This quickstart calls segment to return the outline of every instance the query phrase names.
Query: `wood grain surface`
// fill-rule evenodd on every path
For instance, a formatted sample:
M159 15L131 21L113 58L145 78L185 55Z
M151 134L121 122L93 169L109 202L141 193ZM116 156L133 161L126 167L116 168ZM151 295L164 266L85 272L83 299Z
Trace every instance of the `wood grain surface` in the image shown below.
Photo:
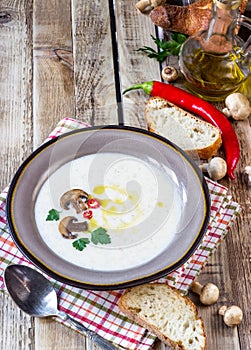
M2 189L9 183L17 169L29 154L44 140L62 117L73 117L93 125L122 124L146 128L144 116L144 104L147 98L142 92L136 92L123 96L121 91L132 84L150 80L160 80L160 67L157 62L136 51L142 45L154 46L150 35L156 35L156 29L147 17L138 13L135 8L136 0L117 1L107 0L88 1L84 0L22 0L14 1L0 0L0 145L1 153L0 184ZM241 144L241 158L236 171L236 180L232 181L225 179L220 182L229 188L229 192L242 207L242 212L234 226L204 269L199 279L202 283L210 281L218 285L220 289L220 298L218 303L209 307L202 306L195 295L189 294L198 307L199 314L203 317L206 326L208 350L251 350L251 320L250 309L251 255L250 251L251 193L244 180L243 171L246 165L251 165L251 135L250 120L233 123ZM83 336L52 320L31 318L18 309L8 296L0 293L0 318L1 326L0 349L5 350L92 350L99 349ZM245 314L240 327L232 328L225 326L217 313L219 306L232 303L240 306ZM167 346L157 340L154 350L168 350ZM177 59L169 58L172 64L177 64Z

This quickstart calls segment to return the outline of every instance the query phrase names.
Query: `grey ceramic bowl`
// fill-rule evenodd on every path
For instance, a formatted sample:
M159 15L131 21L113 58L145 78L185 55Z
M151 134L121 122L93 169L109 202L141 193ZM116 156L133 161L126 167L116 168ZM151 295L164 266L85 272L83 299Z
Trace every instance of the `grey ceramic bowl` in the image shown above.
M127 287L155 280L168 274L186 262L198 246L207 228L210 212L210 198L205 180L195 163L179 148L164 138L140 129L122 126L108 126L83 129L71 132L50 141L38 148L22 165L17 172L11 184L7 200L7 216L13 240L24 255L39 268L52 277L62 282L85 289L107 290ZM182 204L182 215L178 220L179 230L169 245L160 253L146 263L132 267L119 270L104 271L94 270L74 264L65 260L48 247L42 238L37 227L34 212L34 207L37 196L43 184L54 171L70 160L99 152L116 152L139 158L139 160L144 160L149 157L159 164L169 168L173 183L177 188ZM127 259L126 253L123 259ZM109 249L107 257L109 260Z

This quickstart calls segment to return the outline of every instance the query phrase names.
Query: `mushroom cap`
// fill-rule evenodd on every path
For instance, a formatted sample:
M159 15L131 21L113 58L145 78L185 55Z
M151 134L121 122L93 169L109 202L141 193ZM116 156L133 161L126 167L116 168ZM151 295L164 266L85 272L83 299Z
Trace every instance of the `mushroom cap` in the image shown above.
M211 305L215 303L218 300L219 296L219 290L217 286L215 284L211 283L208 283L202 288L200 296L200 301L205 305Z
M64 217L59 223L58 227L59 231L64 238L73 239L77 237L77 235L73 235L70 230L69 227L69 226L72 222L76 222L78 220L75 217L71 216L66 216L68 217Z
M226 325L230 327L233 327L240 324L243 318L243 313L239 306L233 305L229 307L223 306L219 309L219 314L223 314L223 318Z
M163 79L167 81L168 82L170 82L176 80L178 77L178 72L176 68L172 66L165 66L162 70L161 74Z
M246 166L244 170L244 173L245 181L250 188L251 184L251 166Z
M141 0L137 2L135 6L139 11L143 13L146 12L146 13L151 11L154 8L160 5L162 5L167 1L165 0Z
M248 99L244 94L236 92L231 94L226 97L225 102L227 109L223 109L225 114L226 112L227 116L231 116L236 120L241 120L245 119L250 115L251 111L251 109L250 104Z
M226 175L227 171L227 165L224 159L220 157L215 157L213 158L212 158L207 167L207 171L211 179L215 180L216 181L221 179Z
M244 170L244 171L247 175L251 175L251 166L246 166Z
M60 205L63 209L68 210L69 210L69 205L71 204L76 211L76 213L79 213L88 208L87 204L85 202L89 197L88 193L80 189L71 189L63 194L60 199ZM82 200L85 199L85 201Z

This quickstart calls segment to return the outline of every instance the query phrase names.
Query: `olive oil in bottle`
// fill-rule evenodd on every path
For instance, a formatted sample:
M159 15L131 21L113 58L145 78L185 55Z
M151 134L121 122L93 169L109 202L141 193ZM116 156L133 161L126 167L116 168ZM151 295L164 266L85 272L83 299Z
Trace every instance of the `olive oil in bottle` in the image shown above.
M187 88L199 96L208 100L220 100L225 98L225 96L239 89L240 86L246 78L246 76L237 63L238 61L236 55L231 53L222 54L207 52L201 49L196 49L192 54L191 58L187 57L186 61L183 64L182 72L186 78L186 84Z

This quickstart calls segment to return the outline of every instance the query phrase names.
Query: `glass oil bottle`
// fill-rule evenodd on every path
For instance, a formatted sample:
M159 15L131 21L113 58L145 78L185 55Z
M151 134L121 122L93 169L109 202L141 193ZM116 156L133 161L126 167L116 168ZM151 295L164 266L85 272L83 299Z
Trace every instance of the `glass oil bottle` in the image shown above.
M218 101L222 100L231 93L238 90L242 84L250 75L251 20L243 16L239 15L239 10L240 0L213 0L212 17L208 29L197 33L187 39L184 43L180 51L179 62L180 68L186 80L185 86L194 93L206 100L213 101ZM245 34L245 39L241 38L243 31Z

